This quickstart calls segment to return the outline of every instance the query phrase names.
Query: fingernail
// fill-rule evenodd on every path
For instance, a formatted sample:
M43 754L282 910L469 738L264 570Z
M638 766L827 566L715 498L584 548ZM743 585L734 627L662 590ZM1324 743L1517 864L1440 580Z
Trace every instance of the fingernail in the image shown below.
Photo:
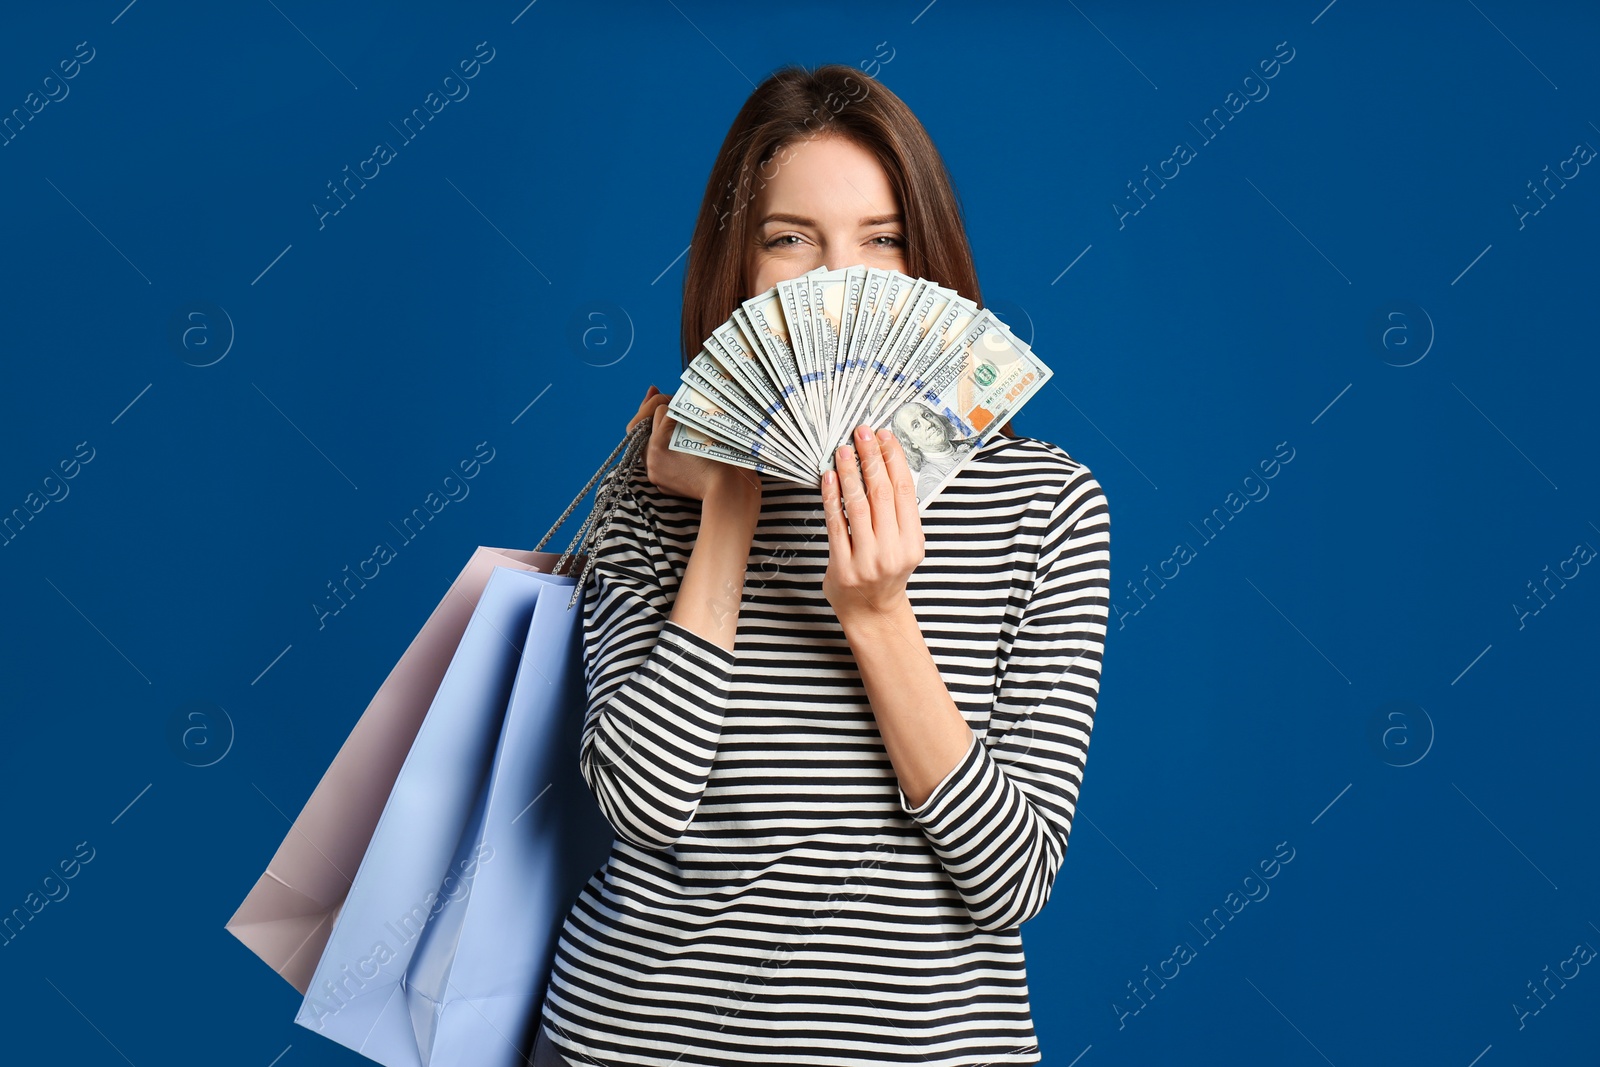
M872 435L870 429L865 426L862 426L857 428L857 435L862 440L866 440L870 439Z
M887 442L893 437L892 432L886 428L878 431L878 436L881 441Z

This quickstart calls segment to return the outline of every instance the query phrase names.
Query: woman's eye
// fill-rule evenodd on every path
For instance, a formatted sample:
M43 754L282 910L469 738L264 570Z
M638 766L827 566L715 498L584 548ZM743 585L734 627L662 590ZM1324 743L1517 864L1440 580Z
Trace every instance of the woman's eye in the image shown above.
M903 241L899 236L881 235L872 239L873 243L883 241L888 244L879 245L880 248L898 248L903 247Z
M765 242L764 248L791 247L780 243L792 239L798 242L800 239L798 235L790 234L784 234Z

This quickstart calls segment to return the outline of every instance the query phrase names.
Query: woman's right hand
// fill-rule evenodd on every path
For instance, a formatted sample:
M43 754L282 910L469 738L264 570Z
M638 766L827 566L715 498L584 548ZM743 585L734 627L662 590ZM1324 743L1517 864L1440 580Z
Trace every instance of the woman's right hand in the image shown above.
M627 424L630 432L644 419L651 419L653 423L646 451L646 466L648 479L662 490L684 498L703 501L711 494L736 479L739 484L730 488L759 490L759 478L755 473L738 467L668 448L676 421L666 409L672 397L661 392L651 385L635 416Z

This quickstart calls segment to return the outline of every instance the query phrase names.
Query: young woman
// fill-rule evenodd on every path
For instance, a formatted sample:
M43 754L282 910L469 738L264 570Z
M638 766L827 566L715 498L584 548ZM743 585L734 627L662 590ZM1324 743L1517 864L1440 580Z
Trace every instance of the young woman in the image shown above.
M546 999L536 1064L675 1065L970 1065L1039 1062L1019 927L1046 905L1066 850L1095 711L1109 600L1107 502L1094 476L1059 447L1001 428L918 515L913 467L894 433L860 428L820 487L809 489L666 448L674 424L653 385L634 420L653 420L645 468L626 486L585 595L584 634L589 701L579 764L617 836L609 860L586 885L563 927ZM899 97L852 67L780 70L755 90L734 121L712 171L689 253L683 309L684 364L740 301L813 268L863 264L932 279L980 301L957 198L929 136ZM935 426L907 436L926 462L940 462L950 439Z

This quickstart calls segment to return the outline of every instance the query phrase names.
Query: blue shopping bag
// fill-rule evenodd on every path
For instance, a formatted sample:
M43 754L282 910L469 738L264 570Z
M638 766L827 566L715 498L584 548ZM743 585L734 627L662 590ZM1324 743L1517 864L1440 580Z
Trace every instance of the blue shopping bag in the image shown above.
M581 587L567 577L495 568L403 766L295 1021L388 1067L507 1067L530 1059L558 931L584 882L602 866L615 836L581 777L576 761L587 695L581 657Z

